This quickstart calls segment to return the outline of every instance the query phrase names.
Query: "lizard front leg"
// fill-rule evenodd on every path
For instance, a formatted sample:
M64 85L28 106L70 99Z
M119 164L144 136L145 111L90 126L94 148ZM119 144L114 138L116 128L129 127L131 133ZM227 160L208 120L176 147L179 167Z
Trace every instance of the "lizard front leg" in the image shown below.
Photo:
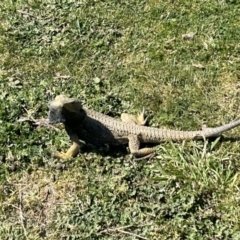
M71 147L66 151L68 152L62 153L57 152L55 155L56 156L63 159L68 159L75 156L79 153L80 147L80 142L78 136L76 134L72 134L71 133L70 138L72 141L73 142Z
M140 145L140 143L139 139L137 135L130 134L128 137L129 143L129 148L132 155L138 160L147 159L151 159L155 154L155 150L151 148L145 148L139 149Z
M122 113L121 116L121 120L126 123L131 123L136 124L142 126L146 124L148 118L146 118L144 117L145 113L145 109L143 108L142 112L140 113L136 116L126 113Z

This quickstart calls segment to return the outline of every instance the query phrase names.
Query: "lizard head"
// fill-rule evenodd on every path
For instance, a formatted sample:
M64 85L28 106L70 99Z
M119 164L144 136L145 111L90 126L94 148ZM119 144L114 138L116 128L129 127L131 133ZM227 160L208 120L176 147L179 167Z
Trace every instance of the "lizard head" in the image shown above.
M49 107L49 121L51 124L62 123L69 126L76 126L85 118L86 114L82 107L81 103L76 99L72 98L69 98L63 95L57 95L54 100L50 102Z

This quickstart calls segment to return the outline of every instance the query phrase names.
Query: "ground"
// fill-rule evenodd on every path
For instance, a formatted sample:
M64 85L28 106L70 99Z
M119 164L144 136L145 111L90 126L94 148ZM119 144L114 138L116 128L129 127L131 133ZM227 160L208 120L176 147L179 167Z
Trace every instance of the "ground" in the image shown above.
M51 153L58 150L66 150L71 144L61 125L54 127L36 127L30 120L46 118L48 114L48 102L60 93L80 99L86 108L91 108L117 118L124 112L135 114L145 107L151 126L185 130L197 130L205 123L211 126L218 126L240 117L239 101L240 91L240 48L239 39L240 3L234 0L228 1L184 1L176 0L168 1L110 0L102 1L98 0L28 1L4 1L0 2L0 85L2 90L0 94L0 233L1 239L210 239L240 239L239 171L240 167L239 159L240 129L237 128L214 140L176 143L169 142L155 147L158 155L150 161L133 161L126 147L113 149L84 146L80 155L67 161L55 159Z

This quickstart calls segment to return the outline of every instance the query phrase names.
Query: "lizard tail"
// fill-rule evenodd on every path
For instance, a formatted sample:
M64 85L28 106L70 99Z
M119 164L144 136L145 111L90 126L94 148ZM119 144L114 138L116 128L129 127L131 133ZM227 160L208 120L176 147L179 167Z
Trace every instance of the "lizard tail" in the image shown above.
M217 136L221 135L223 132L227 131L236 127L240 125L240 119L238 119L238 120L231 122L227 124L225 124L219 127L211 128L207 128L203 130L202 131L202 136L206 137L205 138Z

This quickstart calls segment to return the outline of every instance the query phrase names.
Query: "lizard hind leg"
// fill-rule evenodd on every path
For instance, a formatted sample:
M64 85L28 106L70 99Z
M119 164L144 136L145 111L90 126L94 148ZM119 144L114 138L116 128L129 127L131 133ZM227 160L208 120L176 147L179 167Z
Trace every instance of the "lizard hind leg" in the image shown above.
M144 107L141 113L140 113L136 116L126 113L122 113L121 116L121 120L126 123L130 123L135 124L142 126L144 126L146 123L148 119L148 117L145 118L145 111Z
M130 134L128 137L129 143L129 148L131 153L134 157L137 160L150 159L155 156L155 150L151 148L145 148L139 149L140 145L140 143L139 139L137 135Z

